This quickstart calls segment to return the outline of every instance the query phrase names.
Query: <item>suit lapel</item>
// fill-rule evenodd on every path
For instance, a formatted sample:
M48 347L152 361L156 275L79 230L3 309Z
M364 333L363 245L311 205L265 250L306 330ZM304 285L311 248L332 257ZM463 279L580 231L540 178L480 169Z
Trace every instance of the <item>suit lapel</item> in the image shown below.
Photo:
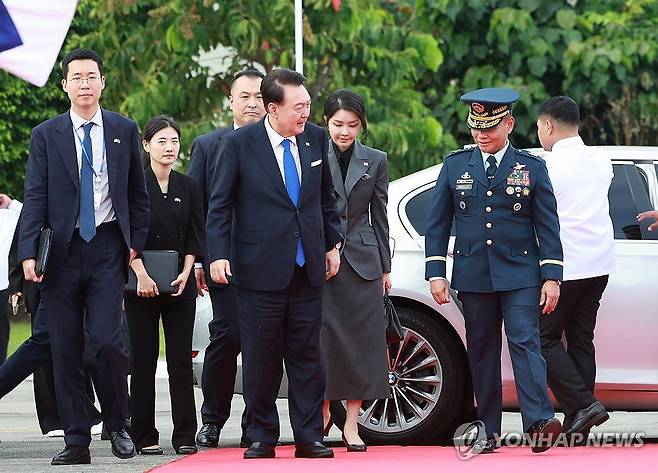
M345 184L345 190L348 197L356 183L365 175L369 168L370 164L367 152L364 146L357 141L355 141L354 148L347 172Z
M170 179L168 191L168 198L164 198L162 191L154 174L150 166L148 166L145 171L146 184L151 204L151 210L162 224L160 226L168 235L173 241L177 241L179 237L177 232L174 231L178 224L171 209L173 202L168 202L168 199L175 199L172 190L172 184L174 173L170 173Z
M494 177L490 186L492 188L498 185L505 180L509 175L514 167L516 163L514 159L515 150L510 143L501 161L498 169Z
M77 190L79 191L79 168L77 160L77 156L73 134L73 125L69 114L68 112L59 116L59 121L56 126L56 130L61 136L56 142L56 147L73 182Z
M251 138L251 147L256 160L263 169L276 188L287 200L290 204L294 206L288 194L268 135L264 123L265 118L256 126L254 126Z
M118 138L119 134L118 128L116 124L106 112L102 110L104 136L105 155L110 193L112 192L112 189L116 188L115 183L117 175L117 168L121 153L121 142Z
M489 180L485 173L482 155L478 147L477 146L472 149L468 163L469 169L470 174L483 185L487 188L489 187Z
M334 188L337 194L341 196L347 202L347 196L343 179L342 175L336 154L334 148L334 146L331 140L329 140L329 144L328 157Z
M305 132L296 137L297 144L300 162L301 176L300 175L301 184L299 206L305 200L303 200L307 193L313 191L313 184L310 178L310 173L312 157L312 153L311 142L306 139Z

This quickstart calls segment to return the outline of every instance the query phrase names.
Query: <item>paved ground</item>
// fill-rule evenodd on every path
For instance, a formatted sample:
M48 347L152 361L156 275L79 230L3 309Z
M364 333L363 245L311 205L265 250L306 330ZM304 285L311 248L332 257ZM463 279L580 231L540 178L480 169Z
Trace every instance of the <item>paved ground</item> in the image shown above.
M51 457L63 448L63 440L59 438L47 438L40 435L35 413L31 380L25 381L16 390L0 401L0 472L13 473L32 473L62 471L110 473L135 472L145 471L153 466L169 462L179 458L174 452L169 442L171 435L172 425L167 383L167 379L157 379L157 422L161 435L161 444L165 450L165 455L158 457L138 456L129 460L121 460L111 455L109 443L95 436L91 446L92 466L60 467L56 468L49 465ZM658 412L653 413L642 412L636 413L614 412L610 421L604 425L606 432L643 432L651 443L658 441ZM239 423L243 405L241 396L235 396L233 404L233 413L229 422L223 431L220 446L235 447L239 446L240 428ZM279 401L279 411L283 420L281 427L283 442L292 442L292 434L287 419L287 409L285 401ZM518 432L521 428L520 415L516 413L504 413L504 430ZM200 390L195 389L198 409L202 400ZM333 428L331 440L339 441L338 430Z

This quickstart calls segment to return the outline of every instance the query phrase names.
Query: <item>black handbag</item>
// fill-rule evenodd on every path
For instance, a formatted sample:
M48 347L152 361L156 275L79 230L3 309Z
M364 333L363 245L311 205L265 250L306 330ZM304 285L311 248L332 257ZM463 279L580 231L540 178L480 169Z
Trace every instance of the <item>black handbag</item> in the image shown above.
M391 344L398 343L404 339L404 330L402 326L396 310L390 298L385 293L384 298L385 315L386 331L386 336L387 344Z

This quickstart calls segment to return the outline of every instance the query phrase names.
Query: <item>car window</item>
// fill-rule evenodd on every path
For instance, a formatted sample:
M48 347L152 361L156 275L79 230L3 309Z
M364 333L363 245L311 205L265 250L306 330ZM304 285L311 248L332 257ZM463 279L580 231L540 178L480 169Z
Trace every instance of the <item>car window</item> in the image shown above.
M613 164L614 176L609 191L609 208L614 230L614 239L631 240L654 239L655 237L642 229L635 218L638 213L650 207L649 184L646 173L634 165L630 164Z
M434 190L434 185L412 197L407 203L405 207L406 216L416 232L421 236L425 236L429 209L431 205L432 198ZM450 234L454 236L454 218Z

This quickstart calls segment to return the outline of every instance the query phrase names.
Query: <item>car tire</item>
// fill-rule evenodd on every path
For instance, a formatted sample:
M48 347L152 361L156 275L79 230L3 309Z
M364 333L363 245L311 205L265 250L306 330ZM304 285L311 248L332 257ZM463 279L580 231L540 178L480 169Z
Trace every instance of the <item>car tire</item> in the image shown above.
M464 350L459 347L460 340L440 322L434 313L429 314L399 305L397 310L401 323L405 330L405 338L401 343L389 347L389 356L394 359L401 344L404 356L399 356L397 369L390 373L391 395L387 406L385 400L374 401L379 404L372 408L373 401L365 401L359 415L359 434L366 444L426 444L452 438L457 422L462 416L468 372ZM332 420L341 430L345 422L346 411L342 401L333 401L331 405ZM417 354L408 359L408 364L401 366L404 360L414 348L418 350ZM438 375L441 384L425 384L422 379L436 379ZM405 376L398 376L414 366L419 367ZM402 413L405 423L399 422L397 413ZM416 404L417 411L412 408L412 403ZM384 408L389 413L383 416ZM434 357L437 363L431 362Z

